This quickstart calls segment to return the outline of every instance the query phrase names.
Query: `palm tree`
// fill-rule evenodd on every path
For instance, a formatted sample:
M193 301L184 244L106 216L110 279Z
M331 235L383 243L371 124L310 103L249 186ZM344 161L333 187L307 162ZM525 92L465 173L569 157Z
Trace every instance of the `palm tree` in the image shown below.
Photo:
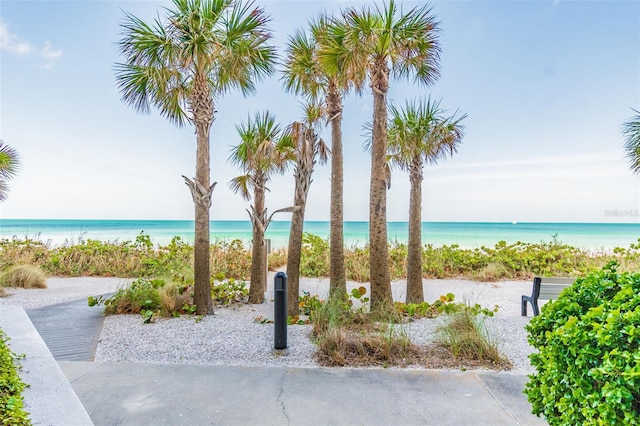
M292 216L289 239L286 272L288 280L288 294L287 299L288 315L295 316L299 313L298 301L299 295L299 284L301 253L305 211L308 192L312 182L312 176L317 159L322 163L326 163L329 154L328 149L323 140L317 134L316 127L323 114L323 107L317 103L308 103L305 107L305 117L304 122L294 122L291 127L291 141L293 145L295 164L294 176L295 180L294 205L299 208Z
M350 56L341 55L342 62L356 63L352 66L366 67L373 96L373 108L369 221L370 253L371 308L375 309L392 302L388 256L387 226L386 219L386 192L388 183L385 171L386 163L387 133L387 96L390 76L412 78L415 82L427 85L433 83L439 76L439 57L440 49L438 37L439 25L436 21L428 4L414 8L405 14L397 8L395 1L391 1L382 8L376 7L374 12L369 6L364 6L360 11L350 8L343 12L344 23L331 24L339 29L344 24L347 29L343 43L347 50L351 52Z
M267 217L267 210L265 206L265 194L268 189L266 185L273 173L284 173L289 161L294 159L290 135L285 134L272 116L267 113L257 113L253 119L236 126L241 142L232 148L229 161L241 167L245 174L232 179L229 184L233 191L240 194L247 200L252 199L251 190L253 190L253 204L248 211L252 224L252 261L249 296L249 303L257 304L264 302L264 290L266 286L264 269L266 261L264 234L269 225L274 214L281 211L293 211L297 209L293 207L277 210Z
M625 140L624 148L626 152L626 155L630 162L630 168L635 173L640 174L640 112L634 109L632 110L637 114L627 120L623 125L623 130L622 130Z
M347 68L336 58L341 58L351 53L342 45L346 28L335 22L329 27L327 17L321 17L309 23L309 35L300 29L289 38L283 75L284 86L289 91L315 99L320 97L324 97L326 119L331 123L331 188L330 211L330 295L339 292L346 293L346 276L344 258L343 213L343 180L342 125L342 96L352 89L359 92L364 81L366 71L360 66Z
M139 112L148 113L152 106L158 108L162 116L180 127L187 123L194 124L196 136L196 175L193 180L183 177L190 190L195 206L195 228L194 267L195 289L194 300L199 314L211 313L209 250L210 246L209 215L211 195L216 183L210 184L210 129L214 119L214 101L229 90L238 88L245 94L254 92L254 81L272 73L276 51L267 44L270 34L266 25L269 19L262 9L236 0L173 0L173 9L165 9L166 15L162 22L158 17L151 25L127 13L122 24L123 34L118 47L126 62L116 64L116 81L123 100Z
M391 164L409 172L410 188L409 231L408 251L406 303L420 303L424 301L422 274L421 214L423 170L426 163L435 164L441 158L456 151L463 136L463 127L461 122L467 115L458 116L458 111L449 117L443 117L444 112L440 107L440 101L433 101L429 98L425 102L411 103L407 102L403 109L398 109L392 105L390 109L391 117L389 121L388 138L388 153Z
M18 152L13 148L6 144L0 139L0 202L5 201L8 196L8 182L16 176L20 165Z

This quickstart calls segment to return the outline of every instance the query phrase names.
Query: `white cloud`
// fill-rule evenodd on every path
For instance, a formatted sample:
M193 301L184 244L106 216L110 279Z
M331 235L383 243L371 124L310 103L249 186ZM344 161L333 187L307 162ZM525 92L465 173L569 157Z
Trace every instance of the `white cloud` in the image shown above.
M39 49L36 46L29 42L22 40L19 35L11 32L7 24L1 21L0 22L0 50L5 50L20 55L29 55L33 54L38 56L44 60L43 67L47 69L52 68L56 61L62 56L62 49L54 49L51 42L49 40L45 41L43 47Z
M48 69L52 68L52 67L56 60L60 58L62 54L62 49L53 50L51 42L48 39L39 53L45 61L44 67Z
M26 42L21 41L18 35L12 34L9 30L8 25L0 21L0 49L7 50L14 53L21 54L30 54L33 50L33 46Z

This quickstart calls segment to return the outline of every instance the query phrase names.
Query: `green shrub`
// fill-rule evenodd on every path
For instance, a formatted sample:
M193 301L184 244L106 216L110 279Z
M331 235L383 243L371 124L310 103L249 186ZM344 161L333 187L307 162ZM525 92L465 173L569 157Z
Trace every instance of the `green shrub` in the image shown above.
M105 299L89 297L88 304L92 306L104 303L105 309L105 314L137 314L143 311L150 311L154 312L160 310L162 303L159 293L159 289L165 285L165 280L160 280L138 279L126 287L118 289L111 297Z
M301 259L300 272L301 276L312 277L323 277L328 276L329 270L329 245L328 241L318 236L305 232L303 236L301 254Z
M578 278L572 287L565 289L555 302L544 305L540 315L532 319L527 327L529 343L540 351L530 356L532 366L538 371L530 376L525 391L536 415L543 414L551 425L603 424L614 425L640 425L640 273L620 273L616 271L617 264L612 262L600 271Z
M211 292L213 303L220 305L230 305L236 303L246 302L246 298L249 293L246 282L230 278L218 283L213 283L211 287Z
M26 386L21 380L18 372L20 368L18 361L19 357L10 350L7 343L9 339L4 332L0 328L0 424L5 425L14 425L19 426L32 424L28 417L28 413L24 410L22 394Z
M0 286L9 287L18 287L27 289L32 288L46 288L46 276L39 268L31 265L16 265L11 267L6 271L0 275Z

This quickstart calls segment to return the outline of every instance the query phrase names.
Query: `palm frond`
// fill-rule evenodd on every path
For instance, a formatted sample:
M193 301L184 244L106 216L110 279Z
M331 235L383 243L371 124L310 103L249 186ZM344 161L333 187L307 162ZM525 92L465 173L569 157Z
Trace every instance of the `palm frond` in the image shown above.
M270 19L261 7L253 7L253 1L246 4L239 2L233 2L233 6L225 17L224 26L225 30L220 38L220 48L214 81L221 93L233 88L239 88L245 95L255 91L255 82L271 74L274 70L277 54L275 47L268 44L271 34L267 26Z
M281 78L285 90L298 94L302 94L313 97L318 97L326 83L326 76L319 67L317 56L315 41L302 30L298 28L289 38L285 52L285 57L284 68Z
M251 194L250 190L252 187L252 180L250 174L246 174L235 177L229 182L229 186L231 190L235 193L240 193L243 199L247 200L247 201L251 199Z
M20 168L20 158L17 151L0 140L0 202L5 201L8 196L9 188L7 182L15 177Z
M7 181L13 179L17 174L20 168L20 157L17 151L13 148L6 144L0 139L0 181Z
M622 127L622 133L625 140L624 145L624 149L626 153L626 156L630 163L631 170L635 173L640 174L640 112L634 109L632 109L636 114L627 120Z
M173 0L173 8L165 8L164 20L158 17L150 25L127 12L121 24L122 36L117 46L124 60L115 65L116 83L124 101L139 112L148 113L152 107L158 108L161 114L177 125L182 125L193 118L189 113L199 109L191 105L192 109L186 108L191 102L202 102L201 89L197 89L196 100L192 98L194 87L193 81L203 77L208 81L209 93L204 102L213 99L231 89L238 88L245 94L254 90L255 81L273 72L276 52L268 43L271 36L267 26L269 18L261 8L253 7L253 3L233 0Z
M441 158L455 153L464 135L464 127L461 122L468 116L456 110L452 115L445 117L446 111L440 107L441 100L433 100L429 98L417 102L408 100L403 108L398 108L394 105L390 105L390 115L388 127L388 152L391 163L400 169L407 170L415 164L422 164L423 161L434 164Z

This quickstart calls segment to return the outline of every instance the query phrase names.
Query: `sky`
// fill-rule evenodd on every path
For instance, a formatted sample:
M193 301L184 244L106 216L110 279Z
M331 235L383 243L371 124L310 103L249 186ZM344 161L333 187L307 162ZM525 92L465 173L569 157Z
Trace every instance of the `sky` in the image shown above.
M430 88L392 79L388 100L398 106L412 100L436 98L446 110L466 113L465 134L457 154L425 168L422 221L521 222L615 222L640 223L640 177L632 173L624 156L621 126L640 106L640 1L539 1L435 1L430 4L440 24L441 76ZM149 22L172 3L160 1L0 1L0 139L20 152L22 168L10 185L9 198L0 205L0 219L193 219L193 202L181 175L195 175L195 136L193 127L176 128L156 111L144 116L122 102L115 84L114 63L123 61L116 50L125 11ZM242 171L227 161L231 147L240 142L235 126L257 112L268 111L284 126L302 117L301 99L284 92L278 73L256 84L256 93L247 97L232 92L217 100L215 120L211 130L211 176L218 184L213 194L211 220L248 220L246 201L229 189L228 182ZM372 96L367 89L360 95L351 94L344 99L343 136L345 169L344 216L347 221L368 221L370 156L362 150L364 124L372 119ZM272 41L282 56L287 38L320 12L334 13L373 2L256 0L271 17ZM330 165L317 165L306 211L306 220L329 220ZM408 221L409 182L407 173L394 170L386 214L389 221ZM271 180L266 204L270 211L293 204L292 170ZM326 126L320 134L330 144L330 129ZM406 10L423 2L400 2ZM275 218L287 221L286 213Z

